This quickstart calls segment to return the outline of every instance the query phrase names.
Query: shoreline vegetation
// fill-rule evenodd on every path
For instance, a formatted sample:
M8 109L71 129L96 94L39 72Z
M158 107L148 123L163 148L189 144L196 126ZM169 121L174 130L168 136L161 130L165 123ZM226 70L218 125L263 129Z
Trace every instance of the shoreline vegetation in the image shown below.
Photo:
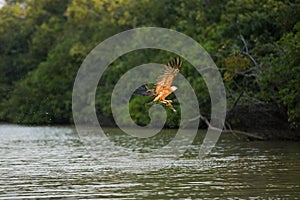
M145 0L137 1L133 0L119 1L104 0L100 1L72 0L8 0L0 10L0 123L7 123L37 125L73 124L72 113L72 91L75 78L80 65L92 49L107 38L126 30L141 27L162 27L183 33L197 41L209 54L216 64L224 81L227 100L227 113L224 133L230 133L256 140L288 139L299 140L300 124L300 11L300 2L291 0L248 1L238 0L193 0L189 1L179 0ZM177 55L171 52L153 49L142 49L121 56L110 65L99 81L95 101L96 113L102 126L114 126L110 100L115 85L122 75L132 68L147 63L165 63ZM190 83L197 96L202 117L200 121L199 129L204 129L209 125L211 106L210 97L205 82L192 65L182 58L183 64L181 73ZM131 96L129 108L132 119L138 125L144 126L150 123L148 97ZM180 124L180 106L174 95L170 95L177 113L173 113L170 109L166 109L167 115L166 128L177 128ZM126 125L128 118L121 121Z

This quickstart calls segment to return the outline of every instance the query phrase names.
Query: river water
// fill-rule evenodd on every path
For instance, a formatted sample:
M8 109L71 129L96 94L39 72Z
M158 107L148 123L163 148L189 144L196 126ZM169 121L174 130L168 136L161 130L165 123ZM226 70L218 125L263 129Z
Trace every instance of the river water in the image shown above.
M31 127L12 125L0 125L0 199L99 199L103 198L140 199L224 199L298 199L300 195L300 147L299 142L287 141L248 141L242 138L237 138L231 135L222 135L212 152L205 158L201 160L197 157L200 144L204 134L200 131L194 142L179 159L174 160L163 157L150 160L146 158L136 161L120 154L116 154L109 162L106 158L96 157L90 152L88 144L81 141L73 127ZM136 152L148 146L146 140L138 141L111 129L109 138L117 144L128 146ZM165 130L160 138L156 138L158 146L171 138L176 132ZM91 136L91 140L98 139ZM137 145L136 149L131 147Z

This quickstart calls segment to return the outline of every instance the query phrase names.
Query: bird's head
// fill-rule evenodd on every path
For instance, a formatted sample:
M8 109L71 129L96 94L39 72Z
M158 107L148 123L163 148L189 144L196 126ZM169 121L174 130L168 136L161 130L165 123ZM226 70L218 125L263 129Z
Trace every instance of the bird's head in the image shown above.
M178 89L176 86L171 86L171 88L173 92Z

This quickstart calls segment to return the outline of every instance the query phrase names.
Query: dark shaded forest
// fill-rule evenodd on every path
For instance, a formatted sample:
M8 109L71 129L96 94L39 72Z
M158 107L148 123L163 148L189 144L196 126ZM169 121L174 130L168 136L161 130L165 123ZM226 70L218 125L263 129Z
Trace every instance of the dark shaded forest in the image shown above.
M0 121L4 122L26 124L72 124L72 90L77 71L84 59L93 48L108 37L123 31L138 27L162 27L182 32L201 44L216 63L223 78L226 89L227 101L227 126L247 130L256 128L300 130L300 1L294 0L187 0L121 0L117 1L105 0L8 0L0 12ZM166 63L176 55L158 50L139 50L122 56L113 63L98 84L106 94L97 94L96 101L97 114L102 125L113 125L110 103L111 92L118 78L132 67L148 62ZM201 113L209 119L210 99L205 83L189 63L183 60L182 74L189 80L197 95ZM137 124L146 125L149 121L146 103L149 99L142 97L133 97L130 103L131 116ZM178 127L180 120L180 114L167 109L168 115L166 127ZM175 105L176 110L181 105ZM205 126L204 122L199 126Z

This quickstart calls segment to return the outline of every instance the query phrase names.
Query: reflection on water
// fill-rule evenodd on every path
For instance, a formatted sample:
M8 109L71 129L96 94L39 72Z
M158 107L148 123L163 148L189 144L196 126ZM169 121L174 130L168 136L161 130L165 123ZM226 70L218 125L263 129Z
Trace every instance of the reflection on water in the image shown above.
M195 141L181 158L177 160L162 158L134 160L120 152L116 152L115 157L109 161L100 157L96 159L87 151L88 147L81 141L72 127L27 127L11 125L0 125L0 199L57 198L83 199L116 198L152 198L157 199L166 198L201 199L218 197L222 198L246 198L253 197L252 199L278 198L291 199L298 198L300 193L300 148L299 143L287 141L283 142L250 142L239 140L229 135L223 135L211 154L202 161L196 158L203 136L200 132ZM110 129L108 134L110 139L116 144L141 152L153 144L153 140L140 140L118 133L115 129ZM174 136L174 132L167 130L154 140L159 147ZM91 141L100 139L91 137Z

